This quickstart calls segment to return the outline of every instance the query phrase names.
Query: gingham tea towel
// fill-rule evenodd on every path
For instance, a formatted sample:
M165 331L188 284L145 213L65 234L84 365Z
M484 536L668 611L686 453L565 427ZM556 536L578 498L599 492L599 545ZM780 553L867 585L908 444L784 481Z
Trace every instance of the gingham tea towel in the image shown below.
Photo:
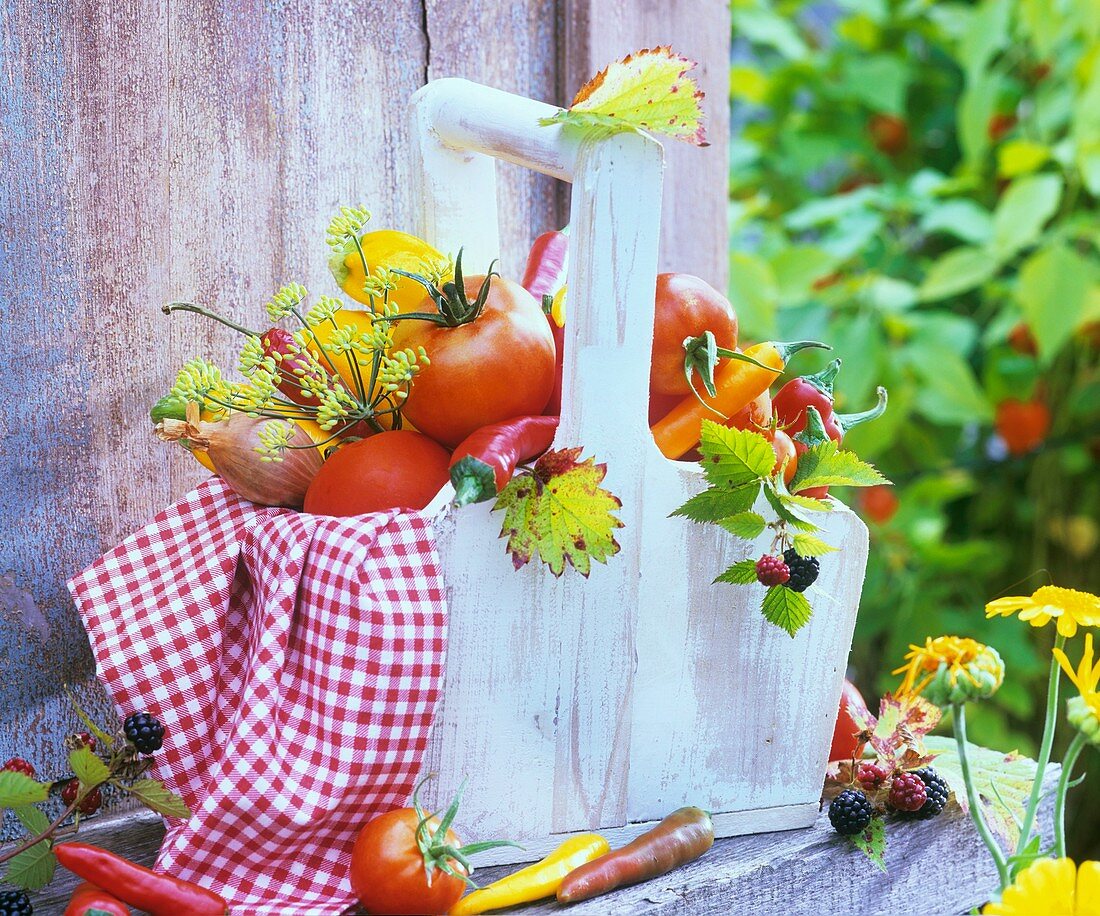
M417 777L436 701L441 693L446 649L446 606L431 520L418 513L387 513L340 519L256 506L237 497L217 478L204 483L68 583L88 632L99 675L122 714L149 709L169 730L154 773L185 799L193 814L187 822L171 821L156 867L222 893L235 914L327 914L344 912L353 901L347 870L356 830L373 815L406 802Z

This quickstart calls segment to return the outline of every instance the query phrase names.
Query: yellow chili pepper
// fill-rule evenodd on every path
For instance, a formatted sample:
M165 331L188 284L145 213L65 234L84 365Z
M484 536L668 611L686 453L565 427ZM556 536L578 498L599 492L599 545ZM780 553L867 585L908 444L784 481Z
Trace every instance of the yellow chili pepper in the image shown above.
M608 842L599 834L587 833L569 838L547 857L464 897L450 911L450 916L470 916L534 901L554 895L565 877L573 870L608 853L610 849Z

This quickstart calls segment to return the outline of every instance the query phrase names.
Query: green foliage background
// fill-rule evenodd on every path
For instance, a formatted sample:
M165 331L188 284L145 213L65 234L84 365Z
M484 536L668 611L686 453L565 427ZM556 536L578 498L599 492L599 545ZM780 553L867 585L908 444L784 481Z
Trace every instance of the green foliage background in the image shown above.
M730 165L731 293L746 339L825 339L844 360L837 388L840 410L870 407L878 383L891 392L886 418L854 429L845 443L879 465L895 483L900 508L884 523L871 522L872 548L852 663L857 682L869 698L897 685L892 674L910 643L941 634L970 635L998 647L1009 669L1006 684L994 700L974 710L971 739L999 749L1036 753L1052 634L1009 620L985 621L982 606L992 596L1029 593L1046 582L1097 591L1100 428L1100 3L1095 0L987 0L976 4L917 0L734 0L731 88L734 128ZM1100 778L1076 789L1073 855L1100 858ZM1014 454L1005 446L1017 430L1002 404L1012 399L1046 405L1052 422L1038 449ZM818 370L827 357L798 356L798 374Z

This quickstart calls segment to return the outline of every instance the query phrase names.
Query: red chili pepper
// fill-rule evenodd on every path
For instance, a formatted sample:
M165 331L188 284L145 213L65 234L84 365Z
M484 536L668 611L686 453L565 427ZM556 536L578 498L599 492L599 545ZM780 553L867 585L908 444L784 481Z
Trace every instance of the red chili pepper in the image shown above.
M805 429L807 420L806 408L810 406L816 407L830 437L839 442L841 433L838 427L831 423L833 416L833 385L841 365L841 359L833 359L825 369L816 374L792 379L784 385L772 400L773 413L784 430L793 437Z
M105 889L132 906L146 911L154 916L223 916L229 911L226 902L217 894L200 886L166 874L159 874L104 849L79 842L68 842L54 847L58 861L65 867L85 880Z
M460 506L487 500L498 494L510 480L520 462L536 457L550 447L559 422L557 416L524 416L483 427L473 433L456 448L451 457L450 474L455 491L454 503Z
M564 319L559 323L552 314L553 297L565 286L568 261L568 235L563 231L552 231L540 235L532 245L522 282L523 287L541 301L554 337L556 353L555 385L549 401L542 413L547 416L560 416L564 342Z
M84 882L77 886L62 916L131 916L131 910L125 903L96 885L89 882Z
M714 843L714 829L709 814L696 807L684 807L673 812L652 829L625 846L579 867L567 875L558 889L557 898L560 903L572 903L593 898L622 886L642 882L664 874L703 855Z

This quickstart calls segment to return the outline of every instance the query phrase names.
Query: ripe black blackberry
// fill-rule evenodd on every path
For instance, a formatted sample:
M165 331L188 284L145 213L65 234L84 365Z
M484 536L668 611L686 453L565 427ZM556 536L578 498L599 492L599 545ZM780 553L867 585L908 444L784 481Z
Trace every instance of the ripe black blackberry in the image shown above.
M28 896L24 891L18 890L0 891L0 916L31 916L33 909Z
M814 557L801 557L794 548L788 548L783 555L783 559L790 572L790 577L786 584L788 588L798 592L803 592L818 579L820 565L818 559Z
M912 812L899 812L900 816L910 819L923 820L938 816L946 807L951 790L946 781L937 774L933 768L927 767L912 772L925 784L927 799L924 804L919 810Z
M159 720L147 712L132 714L124 721L124 732L128 741L142 754L149 755L162 748L165 729Z
M833 800L828 811L829 820L836 832L842 835L855 835L867 827L872 819L875 810L866 795L858 789L846 789Z

